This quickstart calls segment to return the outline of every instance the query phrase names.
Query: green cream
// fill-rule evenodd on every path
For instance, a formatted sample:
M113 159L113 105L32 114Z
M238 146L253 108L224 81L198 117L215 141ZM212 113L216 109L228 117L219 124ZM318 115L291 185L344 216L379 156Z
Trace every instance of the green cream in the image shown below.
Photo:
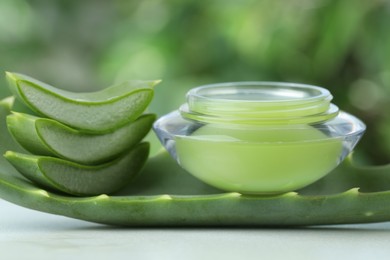
M207 85L191 89L187 94L187 102L177 110L159 119L154 125L154 129L163 144L183 168L197 178L210 185L226 191L239 192L243 194L275 194L293 191L311 184L329 173L351 152L364 131L365 127L362 122L342 111L335 105L331 103L332 95L328 90L320 87L302 84L274 82L233 82Z
M272 126L245 127L241 125L231 128L221 125L209 124L200 128L189 136L176 136L176 147L178 159L181 166L196 177L205 182L220 189L255 194L278 193L299 189L323 177L339 163L342 151L342 140L338 138L329 138L322 132L308 125L270 127Z

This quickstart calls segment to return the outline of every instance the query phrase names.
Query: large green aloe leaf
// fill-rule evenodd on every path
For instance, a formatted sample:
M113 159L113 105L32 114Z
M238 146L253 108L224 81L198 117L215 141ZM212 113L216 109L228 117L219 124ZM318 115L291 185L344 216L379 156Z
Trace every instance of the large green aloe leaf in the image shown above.
M350 158L333 172L318 182L302 190L275 196L247 196L236 193L225 193L201 183L179 168L166 152L162 152L150 159L142 172L137 179L120 192L112 196L103 195L83 198L61 195L39 188L24 178L4 159L0 158L0 197L18 205L41 211L99 223L134 226L171 225L270 225L285 226L375 222L390 221L390 165L380 167L360 168L353 165ZM10 110L9 103L3 101L0 105L0 150L3 154L6 150L23 151L9 136L6 128L5 119Z

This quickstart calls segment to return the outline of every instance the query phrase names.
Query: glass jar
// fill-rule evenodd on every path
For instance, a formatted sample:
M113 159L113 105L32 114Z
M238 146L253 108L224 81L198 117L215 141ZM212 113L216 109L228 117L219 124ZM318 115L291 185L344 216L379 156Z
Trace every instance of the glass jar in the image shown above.
M353 149L365 131L365 125L358 118L339 110L337 106L331 103L332 96L328 90L320 87L302 84L270 82L238 82L207 85L192 89L187 94L187 102L178 109L160 118L154 125L154 130L161 142L181 167L200 180L219 189L247 194L275 194L296 190L317 181L335 168Z

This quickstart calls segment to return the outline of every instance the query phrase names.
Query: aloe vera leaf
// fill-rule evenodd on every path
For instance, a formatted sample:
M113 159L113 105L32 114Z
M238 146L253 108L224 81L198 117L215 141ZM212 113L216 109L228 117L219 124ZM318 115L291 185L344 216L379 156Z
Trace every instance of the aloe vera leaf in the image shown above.
M144 138L149 131L155 119L155 115L151 114L146 114L141 116L135 121L127 124L117 129L113 132L99 135L84 133L77 130L73 129L54 120L18 113L14 113L7 117L7 123L8 129L12 135L25 149L34 154L39 155L45 155L58 157L83 164L95 164L104 162L114 158L139 142Z
M184 173L170 159L165 152L149 160L145 169L130 186L149 186L149 195L131 194L116 196L109 196L103 195L95 197L77 198L58 195L38 188L21 180L3 178L3 173L0 174L0 194L3 198L19 205L41 211L104 224L136 226L167 225L177 226L188 225L233 225L292 226L332 224L364 223L386 221L390 221L390 206L388 202L390 198L390 192L359 193L357 189L352 189L335 195L319 196L315 195L303 196L293 192L271 197L244 196L237 193L205 194L198 192L191 195L170 195L166 193L154 193L152 187L159 183L141 183L141 176L152 174L154 176L162 165L171 167L161 174L165 179L176 178ZM154 178L148 178L151 182Z
M182 170L169 156L165 151L151 158L136 179L114 196L103 195L83 198L61 195L44 190L33 184L18 173L5 159L0 157L0 197L18 205L40 211L93 222L117 225L139 226L164 225L180 226L187 225L252 225L293 226L331 224L366 223L373 222L390 221L390 166L359 168L347 160L330 175L332 179L328 181L328 176L307 188L305 196L293 192L277 196L262 197L258 196L246 196L235 193L224 193L203 184ZM7 132L5 124L5 116L10 113L8 105L4 101L0 103L0 152L20 149ZM365 187L366 193L361 193L355 188L348 188L363 186L368 177L372 182ZM328 190L332 182L339 187L335 190ZM330 193L333 195L318 195Z
M159 80L151 81L129 81L118 84L96 92L84 93L77 93L61 90L33 78L20 74L7 72L6 75L11 90L15 97L37 113L56 120L71 127L87 132L98 133L110 132L119 127L138 118L150 103L154 94L153 87L160 82Z
M5 154L5 158L23 175L27 178L38 184L53 190L59 190L68 194L85 196L90 195L108 194L117 191L130 182L140 170L146 161L149 153L149 143L140 143L132 149L129 153L111 162L105 164L94 166L88 166L82 165L56 158L24 154L8 151Z

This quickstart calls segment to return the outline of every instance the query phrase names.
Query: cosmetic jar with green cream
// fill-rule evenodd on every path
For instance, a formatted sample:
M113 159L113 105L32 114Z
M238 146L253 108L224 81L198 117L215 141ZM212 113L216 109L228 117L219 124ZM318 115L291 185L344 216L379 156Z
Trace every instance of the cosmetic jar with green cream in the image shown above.
M238 82L207 85L192 89L187 94L187 102L177 110L162 117L154 123L154 130L164 146L183 168L198 179L219 189L247 194L278 194L302 188L318 180L334 169L353 149L365 131L365 125L358 118L339 110L337 106L331 103L332 96L328 90L320 87L302 84L270 82Z

